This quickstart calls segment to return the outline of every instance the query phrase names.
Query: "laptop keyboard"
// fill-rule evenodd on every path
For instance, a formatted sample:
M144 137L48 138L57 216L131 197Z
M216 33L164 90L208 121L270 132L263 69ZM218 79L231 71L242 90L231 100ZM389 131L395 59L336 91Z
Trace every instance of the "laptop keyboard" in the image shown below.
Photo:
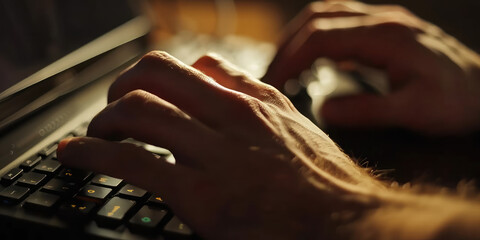
M77 228L80 226L94 223L100 228L117 233L125 231L138 236L142 239L155 239L161 236L174 239L180 238L185 239L195 238L193 232L174 215L160 195L154 194L134 185L129 184L123 180L106 175L64 166L57 160L56 152L58 141L49 145L14 168L1 177L0 206L23 209L24 211L46 218L58 218L67 224L67 230L69 226ZM86 131L86 124L84 124L66 136L84 136Z

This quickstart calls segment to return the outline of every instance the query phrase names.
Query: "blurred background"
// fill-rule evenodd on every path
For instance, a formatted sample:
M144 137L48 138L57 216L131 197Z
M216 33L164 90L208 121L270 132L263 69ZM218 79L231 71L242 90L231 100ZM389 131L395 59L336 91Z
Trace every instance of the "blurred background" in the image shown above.
M164 16L171 16L158 23L163 27L173 31L172 27L177 29L188 30L200 33L216 33L217 22L218 18L232 22L224 23L222 33L228 33L246 36L259 40L274 42L278 39L284 26L309 3L313 1L299 0L237 0L233 1L193 0L155 0L150 2L153 7L152 11L158 13L160 18ZM470 47L478 51L480 47L480 33L477 26L480 20L479 12L480 6L480 1L462 0L453 1L443 0L364 0L360 2L375 4L396 4L404 6L420 17L437 25ZM216 11L219 6L226 10L225 19L218 16ZM235 10L230 8L234 5Z
M322 128L350 155L355 158L364 166L379 169L375 173L386 179L395 179L403 184L410 181L443 185L464 190L472 186L480 186L475 181L480 175L480 162L477 158L480 154L480 136L431 138L399 129L363 130L340 129L331 127ZM301 0L247 0L225 1L191 0L163 1L150 1L152 14L157 17L153 42L159 42L183 32L211 35L221 37L232 35L246 37L255 41L239 41L249 49L256 49L260 43L271 43L273 48L278 41L286 24L311 1ZM446 32L459 40L473 50L480 51L480 32L477 25L480 21L480 1L462 0L453 1L443 0L366 0L361 2L373 4L396 4L404 6L418 16L440 27ZM262 71L267 65L262 65L262 61L267 61L273 57L276 49L262 48L267 56L259 62L252 63L261 69L253 75L262 77ZM191 63L196 57L184 60ZM241 61L236 63L248 69ZM234 51L240 51L236 46Z
M133 1L126 5L124 1L106 0L84 0L80 1L48 0L39 1L31 0L16 1L12 0L0 0L0 32L5 33L0 39L0 92L19 79L27 76L48 62L55 60L84 43L94 38L123 16L132 11L145 12L151 21L151 32L147 38L149 49L163 49L187 63L191 63L206 52L213 51L219 53L259 78L263 75L275 53L275 47L286 24L311 1L299 0L163 0ZM330 128L323 129L349 154L365 165L381 169L387 178L394 178L404 183L412 179L455 187L461 179L476 179L480 174L480 161L472 161L480 156L480 136L448 138L431 138L396 129L376 131L358 131ZM480 1L464 0L451 1L441 0L366 0L362 2L377 4L399 4L409 9L418 16L437 25L472 49L480 52L480 32L477 25L480 21ZM41 26L42 31L30 30L22 26L33 25ZM18 14L28 16L28 22L14 18ZM85 27L95 25L95 28ZM86 21L91 23L82 25Z

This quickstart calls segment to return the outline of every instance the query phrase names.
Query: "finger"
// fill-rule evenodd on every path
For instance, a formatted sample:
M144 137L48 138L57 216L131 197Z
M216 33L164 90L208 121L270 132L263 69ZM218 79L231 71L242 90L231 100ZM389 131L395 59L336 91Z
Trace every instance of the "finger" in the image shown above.
M179 159L180 163L191 165L199 164L198 159L203 158L206 153L205 149L216 144L218 134L214 131L188 115L173 105L165 101L150 93L140 90L135 90L114 102L110 104L92 119L88 129L88 136L112 140L122 140L128 138L133 138L137 140L157 146L165 147L174 153L181 153L183 158Z
M314 19L343 17L360 16L367 14L363 8L349 6L349 2L336 2L330 3L317 1L310 4L306 7L289 23L287 25L284 31L283 36L280 42L276 56L272 61L262 81L272 84L278 88L278 84L272 82L273 78L271 69L275 69L278 61L283 58L287 47L297 34ZM356 2L354 5L358 5Z
M286 26L283 39L279 47L280 51L289 43L300 30L310 22L315 19L326 18L346 17L353 16L360 16L368 14L366 7L362 7L364 4L356 2L334 2L330 3L317 1L310 4L302 10L300 14L298 15Z
M316 20L302 30L289 45L282 57L270 70L271 83L278 88L290 78L296 77L302 71L309 68L314 60L320 57L325 57L340 61L345 60L352 60L373 66L386 69L392 82L398 79L392 73L403 73L405 69L419 69L420 63L432 53L426 49L420 47L416 38L420 31L407 21L390 16L378 17L364 16L360 17L339 18L328 20Z
M215 54L209 54L198 59L192 66L196 68L216 81L224 87L243 93L262 100L266 100L274 97L275 93L271 91L276 91L273 87L258 80L250 76L246 73L240 70L235 66L226 60Z
M127 182L143 188L154 193L160 194L179 217L191 226L195 226L201 229L207 229L208 224L213 222L208 218L212 214L211 205L215 205L215 199L218 199L218 193L210 180L202 173L193 169L177 165L168 164L163 160L156 157L142 148L128 143L111 142L94 138L82 137L84 138L72 138L61 141L58 148L58 158L65 165L77 168L86 169L106 174L123 179Z
M400 12L411 15L409 11L401 6L395 5L370 5L355 1L336 1L324 2L316 1L318 2L313 2L303 9L301 13L297 16L287 25L282 43L279 47L280 50L286 46L302 28L306 26L313 20L317 19L360 16L377 14L381 13Z
M236 93L223 87L199 71L191 67L186 65L164 52L151 52L143 57L137 64L125 72L114 82L110 88L108 98L110 103L117 100L129 92L138 89L144 90L160 97L180 108L183 111L209 125L214 125L218 123L218 116L222 111L222 109L229 107L228 100L236 97Z
M365 95L359 95L334 98L327 100L323 105L321 109L321 117L326 123L337 126L346 127L384 127L395 126L398 122L396 109L393 97L386 96L370 95L363 94Z
M129 143L112 142L96 138L84 137L64 139L59 144L57 152L59 161L68 166L77 168L86 169L124 179L129 183L140 186L152 191L168 194L174 192L174 189L184 184L184 179L188 176L192 178L200 179L200 174L192 169L181 166L173 165L147 151L142 148Z

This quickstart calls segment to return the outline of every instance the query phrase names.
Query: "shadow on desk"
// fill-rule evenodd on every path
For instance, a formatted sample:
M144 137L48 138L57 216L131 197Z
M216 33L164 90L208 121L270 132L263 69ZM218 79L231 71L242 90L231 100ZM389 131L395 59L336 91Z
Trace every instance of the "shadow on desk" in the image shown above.
M418 135L407 131L392 129L380 131L355 131L330 127L323 130L329 134L331 138L338 143L347 154L363 163L367 163L367 167L372 167L380 171L385 170L385 174L386 179L394 180L400 183L417 182L432 184L455 188L461 180L478 180L480 175L480 134L462 137L452 137L432 138ZM480 185L478 181L475 184L478 189Z

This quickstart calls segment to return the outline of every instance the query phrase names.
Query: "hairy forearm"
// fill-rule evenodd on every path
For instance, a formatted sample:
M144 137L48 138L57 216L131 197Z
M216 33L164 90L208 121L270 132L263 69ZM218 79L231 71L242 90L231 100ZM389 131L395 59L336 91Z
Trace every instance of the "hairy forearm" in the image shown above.
M353 222L343 226L344 230L349 233L351 239L373 239L426 240L449 239L480 239L480 203L471 201L459 197L442 195L423 195L394 190L379 194L382 203L377 208L365 212L362 217Z
M382 183L371 176L363 169L346 164L337 164L337 168L323 168L318 172L327 172L327 176L332 176L335 180L330 179L326 182L336 183L325 187L321 184L312 184L321 192L330 191L339 196L335 204L328 206L331 210L329 219L337 229L327 234L328 239L382 240L394 239L403 240L475 239L480 239L480 202L475 199L469 199L453 193L441 193L430 188L424 192L394 185ZM315 178L309 183L325 182L325 178L314 182ZM355 176L355 182L350 178L345 178L344 175ZM347 162L347 159L337 160L332 162ZM326 198L324 193L317 196L319 198ZM343 170L346 174L339 174L339 169ZM321 239L326 236L320 234Z

